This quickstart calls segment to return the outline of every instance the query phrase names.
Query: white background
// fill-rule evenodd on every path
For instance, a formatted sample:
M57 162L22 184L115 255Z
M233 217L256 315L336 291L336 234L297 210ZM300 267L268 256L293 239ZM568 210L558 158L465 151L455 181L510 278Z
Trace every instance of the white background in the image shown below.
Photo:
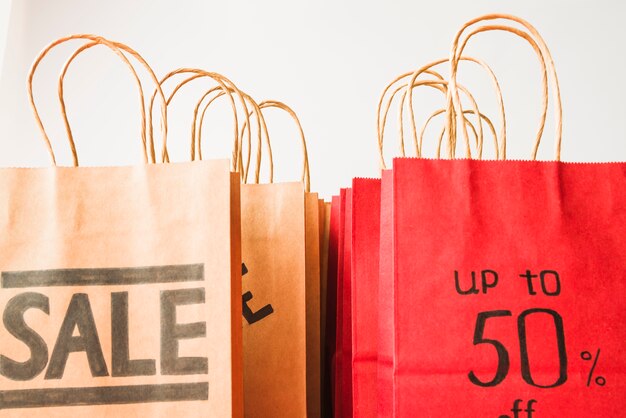
M383 1L312 1L274 0L256 1L54 0L0 0L0 166L44 166L50 163L27 102L26 79L29 67L38 52L54 39L74 33L93 33L126 43L141 53L159 76L178 67L196 67L224 74L257 100L276 99L288 103L300 116L308 141L313 189L328 197L356 176L375 176L379 173L375 110L382 88L396 75L448 55L451 39L463 22L485 13L500 12L519 15L534 24L550 46L560 78L564 108L563 161L626 161L624 55L626 3L620 1L540 0L508 1L501 0ZM126 67L108 51L96 47L77 60L67 75L66 98L81 161L85 165L118 165L140 163L139 111L135 88ZM485 59L495 69L504 91L507 114L509 158L529 158L540 109L540 77L536 58L528 45L506 33L481 34L469 44L467 53ZM56 78L64 61L78 44L57 49L42 65L35 81L36 98L61 163L71 163L56 100ZM297 179L302 162L296 131L287 118L275 112L268 116L278 180ZM192 107L205 88L190 89L170 110L169 150L174 160L183 161L187 156ZM216 109L205 132L205 156L228 157L231 138L231 121L225 107ZM469 66L458 78L474 92L483 111L497 121L495 102L486 77ZM418 123L444 103L440 95L415 90ZM539 158L553 159L553 124L550 116ZM397 151L397 130L392 122L386 137L389 157ZM443 122L438 120L427 141L433 142Z

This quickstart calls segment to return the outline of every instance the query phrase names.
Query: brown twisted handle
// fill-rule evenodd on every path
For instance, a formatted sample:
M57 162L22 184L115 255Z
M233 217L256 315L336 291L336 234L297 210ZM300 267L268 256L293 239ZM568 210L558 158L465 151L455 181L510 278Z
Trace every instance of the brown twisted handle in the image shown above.
M482 118L478 118L478 132L472 123L468 121L464 116L465 124L471 127L474 132L474 134L478 156L479 159L482 159L483 145L483 137ZM461 85L456 86L467 96L470 101L473 110L470 112L464 112L476 115L481 115L476 101L474 97L468 89ZM422 156L423 135L420 135L419 140L414 140L416 155ZM400 108L399 116L400 120L398 124L403 125L402 112L405 100L409 89L403 93L399 106ZM432 85L438 90L442 92L447 97L447 93L448 81L442 80L443 82L439 85ZM496 156L498 153L498 141L495 137L496 151ZM412 123L414 132L415 130L414 117ZM414 133L414 138L417 136Z
M306 140L301 123L295 111L287 105L281 102L272 100L267 100L259 103L259 109L276 108L281 109L289 114L296 124L300 134L303 156L303 170L301 180L304 184L306 192L310 192L310 173ZM269 151L269 158L270 156L269 165L270 169L269 176L269 182L273 183L273 159L271 151L271 146L268 135L266 138ZM259 183L259 166L257 166L255 178L255 183ZM243 130L247 129L246 121L245 123L244 121Z
M222 90L226 92L232 107L235 120L234 125L234 129L235 139L233 147L233 153L231 170L235 171L239 171L238 162L238 152L240 141L238 134L238 124L237 113L235 101L232 96L231 91L235 93L244 111L245 118L249 122L248 110L244 96L234 83L224 76L217 73L195 68L180 68L167 74L159 81L159 85L163 85L169 79L179 74L192 74L188 78L179 83L172 92L168 100L168 106L178 91L185 85L194 80L201 78L209 78L216 82ZM162 162L169 162L169 157L166 146L162 151ZM156 94L156 90L151 97L149 109L151 115ZM150 137L152 137L152 130L150 130ZM249 144L251 139L248 139Z
M494 140L496 155L496 159L499 159L498 150L498 141L496 131L491 119L480 112L479 116L488 126ZM422 142L424 133L430 122L436 117L446 113L447 109L443 108L432 113L422 127L419 135L420 147ZM443 126L439 135L436 158L439 159L441 156L441 152L443 140L446 130L446 126ZM475 138L477 136L476 130L472 123L464 116L465 123L472 129ZM475 114L475 110L464 110L465 114Z
M471 57L459 56L457 63L462 60L476 63L486 71L492 82L497 98L501 121L501 139L497 142L502 143L506 141L506 120L504 106L501 89L498 81L493 71L484 61ZM415 80L425 71L433 67L449 61L449 59L441 59L432 62L415 71L410 80L409 84ZM414 141L417 141L417 131L415 123L412 95L412 90L408 91L408 106L411 119L411 125ZM472 156L467 133L466 126L463 120L464 116L462 116L459 122L462 126L465 134L466 154L469 159ZM454 108L447 102L448 114L456 114L465 115L460 104L458 108ZM456 133L456 124L449 122L447 129L453 139ZM447 95L450 95L450 88L457 88L456 84L449 83ZM479 127L482 139L482 120L478 117ZM455 95L458 96L458 90Z
M385 87L378 104L377 121L377 129L379 148L380 161L382 169L386 168L383 153L383 140L386 121L389 108L396 94L411 84L415 86L415 81L423 74L431 74L443 81L443 77L440 74L432 70L433 67L448 62L448 59L441 59L430 63L413 72L407 72L397 77ZM506 121L501 89L497 79L492 69L484 61L471 57L462 56L459 60L473 62L481 66L486 71L490 78L496 94L501 120L500 139L495 138L496 148L496 158L499 158L498 143L506 142ZM416 155L420 158L423 139L423 134L418 138L412 101L413 89L407 89L403 94L401 100L400 107L402 110L407 94L409 98L408 103L414 145L416 149ZM381 110L385 98L389 90L397 83L410 77L409 81L394 90L388 100L384 110L381 124ZM401 110L399 113L400 155L404 156L404 149L403 114ZM478 131L479 156L482 156L482 122L485 118L479 118L479 133ZM447 93L447 85L440 85L435 88ZM477 107L473 101L474 112L464 112L476 114ZM469 150L469 141L467 145Z
M404 103L407 96L408 89L408 85L405 84L398 87L393 91L385 109L383 113L383 127L385 123L393 97L400 91L404 90L399 103L399 113L398 111L401 143L401 156L405 156L403 136L403 113ZM447 81L442 79L435 80L425 80L415 81L412 88L423 86L432 87L446 95L447 91ZM482 156L483 133L480 125L478 133L472 124L466 117L466 122L470 125L475 134L476 145L478 149L479 156ZM461 86L459 87L468 97L472 104L473 109L472 113L479 114L478 106L473 96L468 90ZM421 155L422 145L422 136L420 136L419 142L414 143L416 155Z
M555 148L556 160L560 160L562 133L562 106L558 79L551 54L545 42L537 30L528 22L518 17L505 14L491 14L476 18L463 25L454 38L450 55L450 66L451 70L450 81L450 88L448 96L449 109L454 108L457 118L460 107L459 92L455 90L458 65L458 59L461 55L470 38L479 33L491 31L505 31L522 38L529 43L537 55L542 68L542 81L543 87L542 96L543 108L538 131L532 153L532 159L536 159L538 149L543 133L548 105L548 90L547 85L549 72L555 104L555 125L556 137ZM491 25L483 26L473 30L461 41L462 33L469 27L480 22L499 19L514 22L524 27L525 31L511 26L499 25ZM453 157L455 152L456 138L451 136L450 141L451 145L450 156ZM506 142L503 142L501 151L502 157L506 158ZM451 120L454 116L449 111L447 125L452 126Z
M197 147L197 153L200 159L202 159L202 130L206 113L210 105L218 99L226 94L219 86L206 92L197 103L194 110L194 115L192 123L192 149ZM269 143L267 129L264 118L258 104L247 94L242 92L245 99L252 108L247 117L254 115L257 123L257 139L256 176L258 179L260 168L262 148L262 139L264 133L270 154L270 162L271 160L271 150ZM243 181L247 182L251 157L251 146L250 135L248 135L248 152L246 156L246 162L244 167L242 158L243 147L240 143L236 148L235 152L237 156L237 166L242 168ZM202 111L199 122L197 123L199 110L205 98L215 91L220 91L207 102ZM244 127L247 126L245 120L238 137L243 137L245 133Z
M381 119L381 111L383 108L383 103L386 95L395 84L407 78L413 74L413 72L406 72L397 77L388 84L384 89L379 100L377 107L377 135L381 160L381 167L386 167L382 153L385 130L389 109L397 93L405 89L408 84L406 83L401 85L393 90L384 107L384 111L382 114L382 122ZM399 137L400 141L399 148L400 155L404 158L405 154L403 124L399 124ZM444 79L442 75L435 71L431 70L425 70L424 74L432 75L437 79L442 80Z
M141 136L144 149L144 162L148 162L146 147L146 125L152 122L146 120L143 90L140 80L133 66L124 53L125 51L139 61L141 65L145 67L153 81L158 85L158 81L152 69L139 53L122 43L110 41L100 36L88 34L77 34L58 39L42 50L33 63L29 72L27 86L30 104L39 129L46 145L53 164L56 165L56 158L48 135L45 129L34 100L33 87L33 79L36 71L43 58L55 47L66 42L79 39L91 41L76 50L66 62L59 78L58 91L62 115L67 133L74 166L78 166L79 162L74 139L69 122L63 94L63 82L69 66L80 53L96 45L104 45L113 51L130 68L138 87L141 105ZM163 142L165 145L167 134L166 107L161 105L162 119ZM160 95L163 99L163 95L159 88Z

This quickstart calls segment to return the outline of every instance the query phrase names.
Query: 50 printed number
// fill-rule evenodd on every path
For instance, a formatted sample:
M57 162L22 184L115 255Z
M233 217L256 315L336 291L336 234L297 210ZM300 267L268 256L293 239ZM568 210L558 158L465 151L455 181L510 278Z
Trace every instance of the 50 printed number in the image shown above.
M567 380L567 356L563 323L563 319L555 310L536 308L524 311L519 315L517 322L521 361L521 372L523 380L530 385L541 388L553 388L564 384ZM529 361L526 325L526 321L529 315L545 314L550 316L554 321L558 351L559 373L558 379L554 383L546 385L538 384L533 379ZM493 387L503 382L509 373L510 365L509 353L503 343L497 340L483 337L487 320L494 318L513 316L510 310L495 310L478 313L473 342L474 346L485 344L493 346L496 350L498 358L498 365L494 378L489 381L481 381L472 370L467 376L473 384L483 387Z

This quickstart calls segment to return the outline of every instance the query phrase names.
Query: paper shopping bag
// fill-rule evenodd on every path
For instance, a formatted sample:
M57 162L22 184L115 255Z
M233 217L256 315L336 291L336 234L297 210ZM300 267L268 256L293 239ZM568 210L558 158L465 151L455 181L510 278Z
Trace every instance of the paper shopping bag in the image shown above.
M320 247L320 207L317 193L305 193L305 199L306 211L305 215L306 263L306 342L307 362L306 366L307 376L307 417L321 417L321 364L320 341Z
M352 359L353 417L377 417L377 370L378 348L378 295L380 236L380 204L381 182L377 179L367 179L355 178L352 183L351 283L352 327Z
M447 100L449 82L433 68L450 61L444 58L429 63L412 72L403 73L385 87L378 104L378 145L382 171L381 180L363 180L357 179L353 180L352 285L352 343L354 416L393 417L394 385L398 378L395 372L394 335L396 305L393 281L394 264L393 257L395 232L392 227L393 211L393 170L386 170L385 157L383 150L385 127L393 100L398 100L399 155L405 156L405 147L403 113L408 110L413 136L414 154L421 157L427 153L423 138L424 132L430 122L440 115L447 115L446 108L437 110L427 118L418 137L413 106L413 90L419 87L428 87L441 91ZM476 154L482 156L483 140L483 123L490 128L496 145L496 158L498 154L498 137L490 119L481 112L471 92L463 86L457 85L458 89L467 96L472 106L471 110L462 110L462 125L469 127L475 138ZM482 61L468 56L460 56L458 60L474 62L482 67L492 79L498 103L502 102L499 85L490 67ZM440 157L445 131L456 131L456 119L452 118L450 125L443 127L435 148L437 158ZM371 362L376 363L376 384L371 384ZM371 316L377 314L376 327L372 330ZM476 121L472 122L466 115L476 115ZM469 142L466 137L466 143L469 150Z
M394 238L393 219L394 215L393 174L393 170L384 170L381 174L380 209L379 252L378 312L377 333L378 338L377 347L377 406L378 416L385 417L392 417L394 392L394 363L395 359L394 346L395 309L394 290L394 264L393 260L394 244Z
M352 417L352 325L351 281L352 241L352 188L346 188L344 195L343 247L341 285L341 342L341 409L342 417Z
M244 377L246 417L264 416L303 416L307 409L306 365L307 358L306 295L306 240L305 199L302 183L285 183L281 184L242 184L242 247L243 261L246 268L243 278L244 322Z
M329 347L328 353L331 369L331 373L333 416L338 417L343 417L343 315L343 292L343 282L345 238L345 200L346 190L341 188L339 196L333 196L332 200L328 282L328 300L327 304L329 311L327 325L327 343Z
M0 240L0 305L4 319L0 331L0 409L12 416L93 416L242 416L239 206L238 178L231 176L227 160L186 164L101 168L0 169L0 190L2 233Z
M394 202L396 318L396 416L459 416L465 417L484 416L598 417L621 416L626 405L626 359L622 353L626 336L626 311L623 298L626 288L623 275L626 258L623 238L626 231L626 165L622 163L590 164L513 161L438 161L397 159L394 164Z
M327 296L328 288L328 268L330 245L330 225L331 203L320 199L320 292L320 386L321 416L326 417L331 414L330 409L331 405L327 370L328 366L326 358L326 346L327 318L328 300Z
M492 14L469 22L464 28L481 21L502 18L520 23L549 71L555 92L557 162L396 159L393 168L392 264L394 295L394 387L392 413L399 417L421 416L500 417L590 417L621 416L626 405L623 348L626 337L626 310L622 299L626 286L622 278L626 259L623 239L626 227L625 163L559 163L562 125L558 84L551 55L534 28L519 18ZM472 34L488 30L512 30L506 25L483 26L459 41L461 31L455 39L451 56L458 56ZM452 62L450 98L457 116L461 105L455 87L456 57ZM541 137L542 123L533 151L534 159Z
M326 406L324 417L331 416L338 416L338 398L337 393L339 385L336 377L337 363L336 351L337 329L337 319L338 299L337 288L338 284L337 279L338 272L340 247L339 243L341 223L342 219L341 214L341 200L340 196L333 196L331 200L330 213L327 272L326 281L327 285L326 300L326 314L324 363L323 386L324 391L323 396L325 408Z
M318 200L315 194L305 194L301 183L242 185L243 252L246 271L244 278L244 382L247 389L246 403L255 407L246 410L246 416L285 416L320 416L319 295L319 251Z
M4 314L0 332L0 408L2 415L59 417L76 416L243 416L242 381L241 280L239 180L229 172L227 160L200 163L101 168L0 169L1 230L0 247L0 308ZM75 166L79 163L63 99L62 80L73 59L88 48L104 45L120 56L135 71L124 53L134 56L149 72L153 81L157 78L141 56L127 46L92 35L75 35L52 42L37 58L28 79L31 104L54 164L56 158L34 103L32 91L33 73L45 55L55 46L77 38L86 41L66 63L59 81L60 100ZM149 122L141 118L145 160L155 162L151 138L148 154L146 132Z
M244 307L244 374L246 416L301 416L312 410L308 416L319 416L319 319L308 325L307 316L319 316L319 301L315 310L316 295L319 295L319 252L317 216L318 204L315 194L305 196L301 183L242 185L242 216L243 234L242 247L245 269L243 289Z
M182 86L199 77L210 78L218 84L202 95L195 108L192 126L192 158L202 158L201 143L202 123L208 107L220 97L230 98L234 112L235 132L233 167L240 169L242 179L247 182L251 149L244 158L242 150L246 132L250 148L251 118L256 118L258 133L257 165L252 184L244 184L241 188L243 303L244 400L246 417L295 417L320 415L319 292L320 261L319 224L319 207L317 194L309 192L308 159L304 135L295 112L281 102L269 101L258 103L222 75L199 69L179 69L171 72L162 79L162 83L179 74L189 75L173 89L173 95ZM304 159L303 183L271 184L273 179L273 163L269 152L270 184L259 184L262 132L265 136L269 150L269 137L262 109L277 107L288 112L297 123L302 138ZM243 126L237 125L237 120L242 120L239 110L244 110ZM234 106L237 99L243 109Z

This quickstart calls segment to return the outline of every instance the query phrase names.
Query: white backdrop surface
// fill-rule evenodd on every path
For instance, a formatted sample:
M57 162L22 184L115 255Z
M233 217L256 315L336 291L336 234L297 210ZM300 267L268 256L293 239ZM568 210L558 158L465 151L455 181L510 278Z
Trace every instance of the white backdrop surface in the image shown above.
M496 12L516 14L535 24L551 49L560 79L564 109L563 161L626 161L625 104L626 87L623 80L626 64L624 51L626 3L614 0L541 0L507 1L498 0L386 1L297 1L279 0L189 1L135 0L81 1L0 0L0 166L46 166L50 162L28 105L26 79L30 65L39 51L55 38L75 33L93 33L126 43L143 54L159 76L177 67L197 67L222 73L258 100L275 99L288 103L300 116L308 141L313 190L328 197L355 177L379 175L375 109L382 89L396 75L448 55L451 40L462 23L481 14ZM106 50L94 48L72 66L67 76L66 101L81 160L84 165L118 165L140 163L139 109L132 79L123 64ZM540 75L536 58L527 44L506 34L479 35L468 47L467 53L484 59L493 67L503 87L507 116L509 157L529 158L540 109ZM56 77L75 45L55 51L42 65L35 81L36 99L60 160L64 164L71 163L57 103ZM297 179L302 165L295 127L276 112L267 117L272 136L277 180ZM189 124L199 89L187 93L170 111L169 153L177 162L188 158ZM228 157L231 143L231 122L224 106L211 115L205 135L205 156ZM497 120L496 105L487 77L468 66L459 79L475 93L482 110ZM444 105L440 95L421 91L414 97L419 119ZM553 124L550 116L540 154L541 159L553 158ZM387 134L389 157L397 150L395 116ZM443 121L429 135L432 144Z

